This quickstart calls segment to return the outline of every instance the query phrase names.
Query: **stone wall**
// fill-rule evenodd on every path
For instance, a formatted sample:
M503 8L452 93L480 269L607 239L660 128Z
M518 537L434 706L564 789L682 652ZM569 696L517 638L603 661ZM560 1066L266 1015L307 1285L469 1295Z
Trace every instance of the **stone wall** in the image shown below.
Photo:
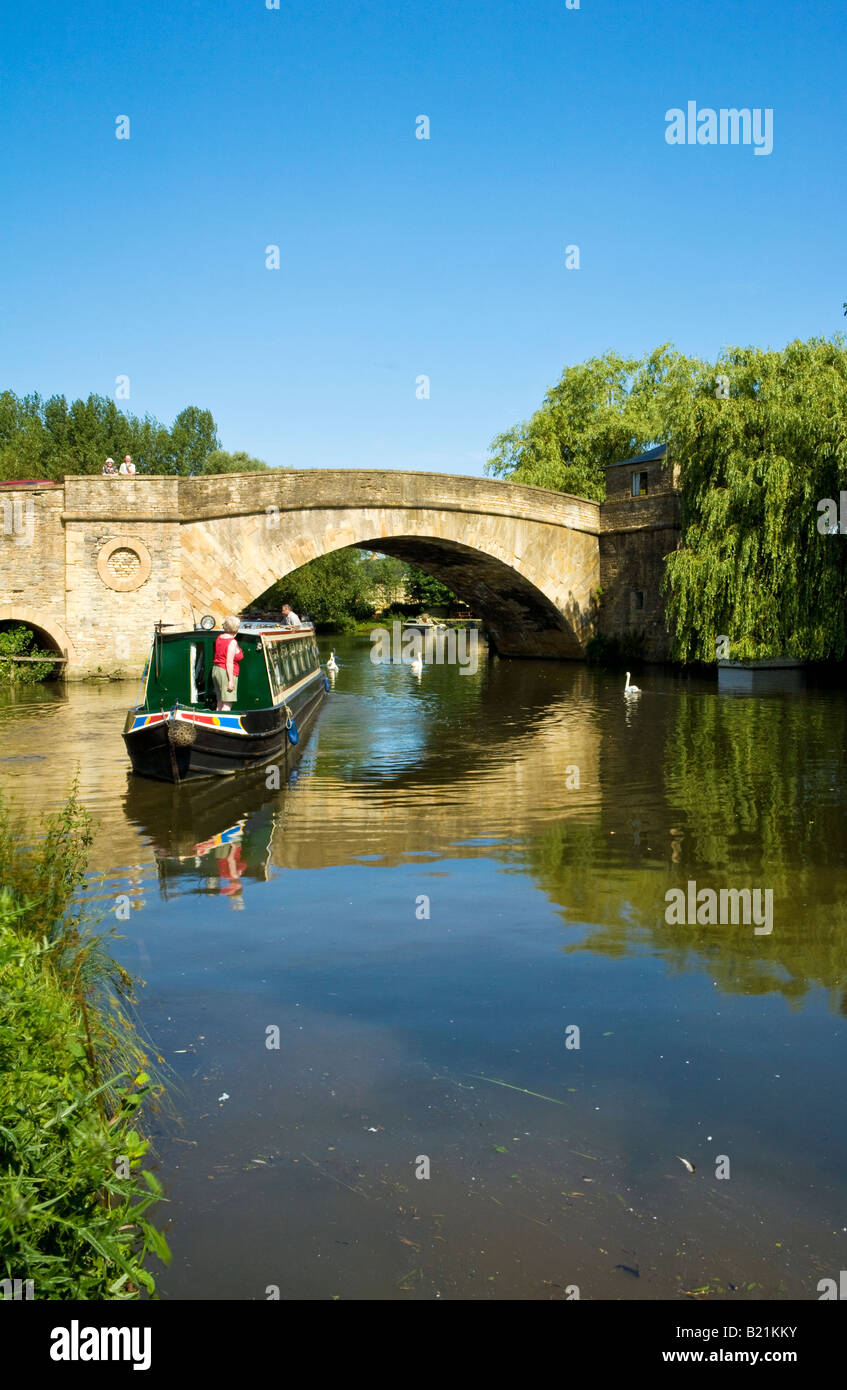
M179 479L179 508L183 520L198 520L260 512L274 506L288 512L342 507L350 509L397 508L411 510L420 508L503 516L565 526L595 534L599 528L598 505L587 499L534 487L456 475L393 470L329 470L309 469Z
M366 470L300 470L199 478L67 477L63 488L40 488L33 497L34 531L25 548L11 535L4 539L0 600L7 599L5 614L42 626L55 647L68 650L70 678L101 672L137 674L146 659L154 621L189 627L204 613L239 612L279 578L320 555L348 545L372 546L416 561L454 584L489 624L494 643L503 654L579 657L596 626L599 512L597 503L540 489L448 475Z
M433 475L335 474L313 473L269 479L262 475L243 478L228 493L225 479L214 479L211 494L192 479L197 498L185 504L182 532L183 590L191 606L221 616L239 612L278 579L319 556L352 544L377 549L421 565L450 585L485 620L495 646L504 655L579 657L595 628L599 563L597 545L599 511L595 503L530 489L495 484L490 499L485 481L450 477L433 481ZM389 504L392 477L397 500Z
M181 625L191 619L182 594L178 478L70 478L65 479L65 507L63 518L67 563L66 622L76 645L77 659L73 674L84 675L98 670L138 674L148 654L153 624L158 620Z
M607 497L600 509L601 528L599 540L600 573L602 590L599 621L601 634L611 637L634 635L643 638L643 656L650 661L668 660L669 638L666 627L665 602L661 590L665 569L665 557L679 546L681 535L681 500L677 470L670 471L662 458L639 463L635 459L606 468ZM632 473L648 473L648 495L632 496Z
M239 613L277 580L316 557L350 544L377 549L423 566L454 589L487 624L494 647L503 655L579 658L598 627L611 634L644 630L650 658L666 655L660 585L663 557L678 541L679 498L673 480L659 464L650 464L649 496L632 499L627 466L608 469L608 501L603 504L542 489L450 475L368 470L298 470L199 478L67 477L63 486L3 491L10 522L0 546L0 618L18 618L40 628L54 648L68 651L71 678L99 671L137 674L146 660L154 621L189 628L204 613ZM605 593L599 608L596 591L601 582Z
M65 603L66 571L64 537L61 519L64 505L64 488L56 487L11 489L4 487L0 493L0 621L20 621L38 629L39 644L48 649L67 653L72 663L75 656L74 645L67 631Z

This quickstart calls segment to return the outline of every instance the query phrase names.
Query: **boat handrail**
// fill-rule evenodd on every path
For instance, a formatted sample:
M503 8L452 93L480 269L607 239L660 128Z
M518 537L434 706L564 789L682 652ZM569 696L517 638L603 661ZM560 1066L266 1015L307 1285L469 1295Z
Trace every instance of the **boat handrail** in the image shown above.
M295 632L314 632L314 623L303 623L292 625L279 622L265 621L246 621L241 623L238 630L246 632L278 632L282 633Z

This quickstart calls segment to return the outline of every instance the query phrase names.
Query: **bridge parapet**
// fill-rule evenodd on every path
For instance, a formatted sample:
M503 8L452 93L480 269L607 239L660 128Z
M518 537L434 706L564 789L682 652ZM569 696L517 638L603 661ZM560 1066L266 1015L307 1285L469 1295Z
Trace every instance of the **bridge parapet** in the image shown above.
M67 510L92 515L104 505L117 507L112 515L155 514L158 519L177 519L184 522L251 513L276 506L280 511L388 507L455 510L532 520L597 534L600 528L599 505L591 500L539 488L447 474L384 470L308 469L167 479L130 479L125 498L119 494L127 479L66 479L66 484L83 484L68 494ZM152 485L157 489L155 500L145 490Z
M283 511L348 508L399 507L466 511L542 522L596 534L600 533L600 505L592 500L540 488L448 474L385 470L307 469L190 477L65 477L65 521L98 518L185 522L257 512L273 506Z
M181 519L179 486L181 479L177 477L124 477L120 475L107 477L95 476L66 476L64 480L64 502L63 521L68 522L91 520L173 522L178 523Z

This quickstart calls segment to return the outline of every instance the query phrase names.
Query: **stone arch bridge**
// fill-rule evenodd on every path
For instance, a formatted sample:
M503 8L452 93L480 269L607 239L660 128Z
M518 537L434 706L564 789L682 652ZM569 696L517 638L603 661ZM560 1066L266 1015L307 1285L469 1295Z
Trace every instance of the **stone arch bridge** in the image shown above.
M65 654L69 678L119 670L132 675L144 666L154 621L190 626L204 613L240 612L279 579L317 557L348 545L372 549L408 560L445 582L485 621L496 650L502 655L579 658L596 629L601 560L602 508L594 501L537 488L459 476L410 472L312 469L201 477L66 477L63 483L2 488L3 532L0 541L0 622L16 620L33 626L42 644Z

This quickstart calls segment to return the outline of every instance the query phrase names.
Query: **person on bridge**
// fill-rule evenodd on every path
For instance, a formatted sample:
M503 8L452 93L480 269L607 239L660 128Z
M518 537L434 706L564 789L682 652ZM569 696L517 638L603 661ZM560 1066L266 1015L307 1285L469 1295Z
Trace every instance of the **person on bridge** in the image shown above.
M216 639L212 672L212 682L217 702L216 711L228 711L237 700L238 670L243 654L235 637L240 625L239 618L233 615L225 618L222 625L223 630Z
M292 610L288 604L283 604L281 610L284 624L292 626L300 625L300 619L296 613Z
M110 456L106 460L102 470L102 476L117 476L118 470L113 460Z
M119 471L121 475L127 475L131 476L136 474L136 468L131 456L127 453L120 467Z

